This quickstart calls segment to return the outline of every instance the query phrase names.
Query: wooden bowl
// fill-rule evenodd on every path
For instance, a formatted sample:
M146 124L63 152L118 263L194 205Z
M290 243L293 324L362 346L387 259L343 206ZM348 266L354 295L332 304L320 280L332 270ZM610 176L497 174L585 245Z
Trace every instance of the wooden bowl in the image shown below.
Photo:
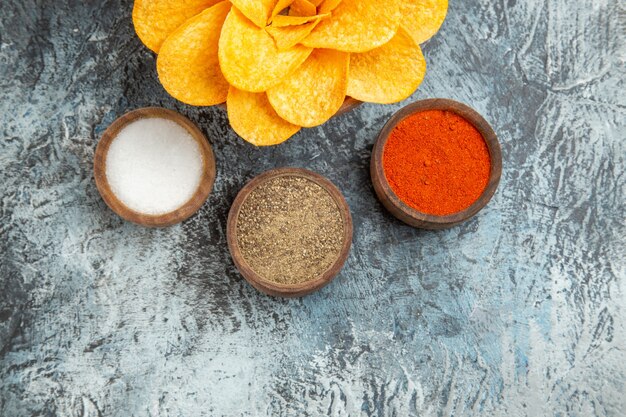
M352 220L349 208L342 194L330 181L318 174L301 168L278 168L266 172L249 181L241 190L235 199L229 212L227 224L227 239L229 250L235 265L244 278L256 289L270 295L280 297L301 297L318 290L333 280L345 263L351 247L353 230ZM317 278L297 284L284 284L266 280L254 271L246 262L240 250L236 233L238 217L243 203L254 189L271 179L283 176L294 176L307 179L317 184L327 191L336 203L342 216L344 229L343 243L339 254L335 262Z
M384 206L398 219L414 227L426 229L443 229L452 227L466 221L478 213L490 200L498 187L502 170L502 159L500 145L495 133L487 121L478 113L467 105L448 99L427 99L410 104L396 112L385 125L379 135L374 146L370 168L371 177L376 194ZM470 122L482 135L487 145L491 161L491 172L487 186L480 197L468 208L450 215L441 216L426 214L418 211L401 201L391 188L384 174L383 161L383 151L388 138L395 127L403 120L413 114L428 110L443 110L453 112Z
M362 104L362 102L358 100L351 97L346 96L344 102L340 108L337 112L333 117L342 115L351 111Z
M175 111L156 107L149 108L141 108L127 113L116 120L106 129L97 146L94 158L94 175L97 188L106 204L117 214L124 219L143 226L154 227L164 227L178 223L190 217L202 206L211 192L216 175L216 166L213 151L207 139L194 123ZM111 189L106 176L106 160L109 148L112 143L123 128L134 121L143 118L161 118L170 120L185 128L196 141L201 148L203 160L203 171L199 186L193 196L183 205L174 211L157 215L146 214L135 211L129 208L120 201Z

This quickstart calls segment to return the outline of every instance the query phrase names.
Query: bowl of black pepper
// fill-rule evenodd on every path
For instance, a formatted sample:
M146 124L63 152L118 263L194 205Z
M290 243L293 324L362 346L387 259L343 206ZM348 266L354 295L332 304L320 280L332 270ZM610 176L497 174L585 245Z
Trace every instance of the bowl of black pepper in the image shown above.
M300 297L318 290L333 280L343 267L350 251L353 229L349 207L340 191L329 180L314 172L299 168L280 168L268 171L254 178L244 186L235 199L229 213L227 225L227 242L234 264L245 279L258 290L273 296L286 297Z

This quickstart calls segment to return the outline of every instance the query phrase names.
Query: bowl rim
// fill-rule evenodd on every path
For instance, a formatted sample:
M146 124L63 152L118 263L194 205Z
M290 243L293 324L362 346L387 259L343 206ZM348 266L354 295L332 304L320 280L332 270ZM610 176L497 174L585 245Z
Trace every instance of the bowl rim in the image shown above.
M96 187L108 207L125 220L147 227L164 227L173 225L187 219L200 209L210 194L216 177L216 166L215 157L211 145L205 136L196 125L183 115L175 111L159 107L144 107L127 112L115 120L103 133L97 145L94 156L93 171ZM155 215L138 212L125 205L114 193L111 188L106 175L106 160L109 148L121 130L132 122L145 118L161 118L173 121L187 130L198 144L202 153L203 165L203 170L199 185L192 197L184 204L171 212Z
M502 158L501 147L496 134L491 126L476 110L465 104L454 100L443 98L434 98L416 101L405 106L392 115L382 129L377 138L373 148L370 170L376 194L386 208L398 219L414 227L429 229L442 229L457 225L470 219L486 206L495 193L499 184L502 172ZM394 193L385 176L382 159L386 143L392 131L401 121L414 114L429 110L443 110L452 112L462 117L476 128L482 136L488 148L491 161L491 168L489 180L485 189L478 199L468 208L453 214L441 216L423 213L407 205Z
M283 297L301 297L316 291L320 289L332 281L339 274L347 259L352 245L353 229L353 223L349 207L344 197L340 191L331 181L317 173L303 168L289 167L282 167L266 171L256 176L245 184L235 198L229 211L227 222L227 242L230 254L236 267L243 277L254 287L258 290L272 296ZM344 228L343 241L341 249L334 263L316 278L301 283L285 284L274 282L263 278L248 265L243 256L239 247L236 231L239 214L243 204L251 192L259 186L272 179L285 176L293 176L305 178L315 183L328 192L335 202L341 214Z

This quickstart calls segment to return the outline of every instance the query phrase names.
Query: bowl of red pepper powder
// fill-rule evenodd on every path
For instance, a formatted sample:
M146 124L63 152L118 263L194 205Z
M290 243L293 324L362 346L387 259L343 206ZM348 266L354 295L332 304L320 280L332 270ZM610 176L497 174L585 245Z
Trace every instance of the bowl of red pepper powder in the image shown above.
M502 168L501 150L497 136L487 121L476 111L464 104L448 99L427 99L410 104L393 115L383 128L375 144L371 164L371 174L375 192L382 203L395 217L412 226L427 229L442 229L452 227L473 217L490 201L499 184Z

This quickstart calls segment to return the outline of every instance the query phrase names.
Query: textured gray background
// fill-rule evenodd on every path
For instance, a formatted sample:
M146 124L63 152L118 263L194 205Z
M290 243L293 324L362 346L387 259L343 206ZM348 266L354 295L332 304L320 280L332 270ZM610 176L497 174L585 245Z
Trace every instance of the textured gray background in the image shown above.
M154 56L135 37L130 18L131 2L1 0L0 13L0 416L41 416L347 416L624 416L626 412L625 180L626 125L624 2L610 0L453 0L443 30L424 47L430 70L420 90L410 100L445 96L468 103L486 116L500 136L504 157L503 180L494 200L479 216L461 227L441 232L416 231L398 222L383 210L374 195L367 172L372 142L385 120L400 106L367 105L322 127L304 131L280 147L256 149L234 136L221 109L188 107L169 98L156 81ZM264 170L283 165L303 166L325 174L343 190L354 214L355 228L354 248L342 273L330 286L299 301L274 299L257 293L235 271L226 247L225 222L229 205L244 182ZM144 229L120 220L99 198L92 176L92 158L99 135L118 115L146 104L177 109L199 124L214 145L219 171L214 193L198 214L181 225L161 230Z

